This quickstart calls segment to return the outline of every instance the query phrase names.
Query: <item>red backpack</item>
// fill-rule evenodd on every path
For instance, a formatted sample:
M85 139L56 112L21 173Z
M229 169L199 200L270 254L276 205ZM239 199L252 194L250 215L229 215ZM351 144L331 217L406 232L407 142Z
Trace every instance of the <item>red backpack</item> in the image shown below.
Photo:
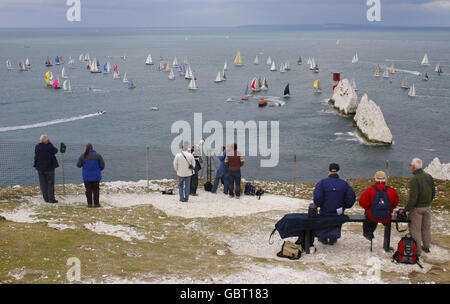
M419 258L417 255L417 244L415 240L410 236L405 236L403 237L402 237L398 244L397 250L394 254L393 257L393 261L396 261L398 263L413 264L417 264L420 268L424 268L419 264Z

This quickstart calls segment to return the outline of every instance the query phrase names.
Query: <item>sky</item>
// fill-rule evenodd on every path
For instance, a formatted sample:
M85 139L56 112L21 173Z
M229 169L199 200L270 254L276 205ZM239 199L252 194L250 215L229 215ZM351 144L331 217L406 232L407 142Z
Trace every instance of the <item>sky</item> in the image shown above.
M0 28L17 27L167 27L191 27L195 26L216 27L231 27L243 25L264 24L325 24L332 23L355 24L370 24L366 16L369 8L373 6L366 4L375 0L79 0L81 5L81 20L77 22L69 22L66 17L66 12L70 7L65 3L73 0L0 0ZM450 26L450 0L377 0L381 5L381 22L375 22L375 25L386 26Z

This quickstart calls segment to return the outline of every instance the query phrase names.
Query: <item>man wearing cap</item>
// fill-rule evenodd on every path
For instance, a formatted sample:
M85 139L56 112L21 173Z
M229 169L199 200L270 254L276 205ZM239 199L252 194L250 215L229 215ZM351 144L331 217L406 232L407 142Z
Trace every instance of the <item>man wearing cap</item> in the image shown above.
M369 240L372 240L374 237L374 232L377 228L377 224L380 223L384 224L389 223L392 219L392 212L397 206L399 202L399 197L397 192L394 188L386 186L386 174L382 171L377 171L374 177L375 181L375 185L369 187L365 191L361 196L359 203L361 207L365 209L365 212L367 220L363 224L363 236ZM378 191L385 191L390 202L382 202L385 204L390 204L390 211L387 215L383 215L382 213L377 211L375 216L372 212L373 203ZM379 195L378 197L384 197ZM381 216L377 215L382 214ZM386 213L388 212L386 209Z
M314 204L320 208L320 214L325 215L339 215L344 214L345 209L351 208L355 202L356 196L354 191L350 185L345 181L339 178L339 165L335 163L329 164L329 172L328 177L318 182L314 191ZM333 245L341 235L341 226L338 226L318 231L314 231L319 241L325 244Z
M409 213L409 217L411 221L409 224L409 230L417 245L417 254L419 255L423 252L430 253L431 237L431 203L435 196L435 185L432 176L423 171L422 166L422 160L418 158L414 158L411 163L411 169L413 176L409 184L409 199L404 211Z

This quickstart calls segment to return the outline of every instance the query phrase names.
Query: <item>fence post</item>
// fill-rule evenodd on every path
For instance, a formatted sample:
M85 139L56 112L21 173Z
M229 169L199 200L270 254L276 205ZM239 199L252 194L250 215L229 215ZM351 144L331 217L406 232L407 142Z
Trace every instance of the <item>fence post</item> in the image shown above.
M61 158L62 174L62 179L63 195L65 195L66 194L65 189L65 179L64 166L64 162L63 153L60 154Z
M389 162L390 161L386 160L386 183L388 182L389 174Z
M294 154L294 174L293 178L294 184L294 188L293 186L294 190L293 190L294 192L294 196L293 194L294 198L296 194L296 174L297 176L296 171L296 154Z
M149 188L149 179L150 175L149 177L150 166L149 162L150 152L150 148L148 145L146 148L146 167L147 171L146 169L147 177L147 188Z

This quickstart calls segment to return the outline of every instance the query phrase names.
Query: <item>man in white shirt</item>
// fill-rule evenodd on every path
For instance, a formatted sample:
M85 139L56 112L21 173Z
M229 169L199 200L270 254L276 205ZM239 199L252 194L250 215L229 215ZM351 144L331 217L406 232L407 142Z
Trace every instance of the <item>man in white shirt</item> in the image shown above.
M178 177L179 193L181 202L188 202L190 190L191 177L194 173L195 164L195 160L193 156L189 151L190 143L186 141L183 143L183 147L182 151L175 156L173 163L174 170L176 171Z

